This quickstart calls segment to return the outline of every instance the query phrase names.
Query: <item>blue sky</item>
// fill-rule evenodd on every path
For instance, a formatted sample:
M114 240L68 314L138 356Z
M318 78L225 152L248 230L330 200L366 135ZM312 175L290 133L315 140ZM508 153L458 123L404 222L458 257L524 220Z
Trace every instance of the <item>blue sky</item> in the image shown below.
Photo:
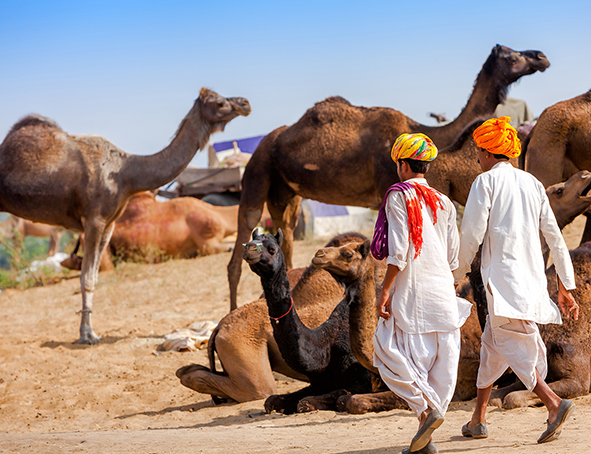
M552 63L545 73L524 77L509 91L511 96L525 99L536 116L547 106L591 90L591 32L587 21L591 14L591 1L483 2L451 2L345 1L334 2L138 1L65 2L1 0L0 13L0 135L3 139L11 125L24 115L34 112L53 118L68 132L101 134L131 154L151 154L165 147L204 85L226 96L245 96L254 108L250 117L233 119L224 132L213 136L215 142L265 134L279 126L294 123L314 103L332 95L342 95L355 105L392 107L421 122L433 124L427 113L431 111L455 117L466 103L476 76L495 43L503 44L517 50L542 50ZM204 152L193 163L205 166L206 158Z

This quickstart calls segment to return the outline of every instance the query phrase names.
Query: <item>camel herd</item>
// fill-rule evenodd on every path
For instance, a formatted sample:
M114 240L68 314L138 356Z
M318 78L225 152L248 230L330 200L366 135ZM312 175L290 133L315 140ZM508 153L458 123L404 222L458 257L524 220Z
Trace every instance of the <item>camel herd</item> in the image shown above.
M389 153L396 138L403 132L419 132L429 135L441 151L426 175L430 184L461 205L465 204L473 179L480 173L472 132L505 99L509 86L522 77L548 68L550 63L541 51L517 51L496 45L480 70L467 104L455 121L434 128L420 124L391 108L354 106L339 96L316 103L294 125L278 127L262 140L245 168L240 206L217 208L197 199L181 198L160 204L150 192L175 178L216 131L221 131L229 121L252 110L245 98L225 98L204 87L168 146L152 156L129 155L99 135L69 135L51 120L34 114L17 121L0 145L0 209L18 217L9 224L13 231L23 225L43 223L84 233L84 256L80 263L82 304L79 343L92 344L101 341L90 324L100 260L106 250L132 255L148 245L166 255L182 257L221 252L223 238L236 233L236 241L228 268L231 310L212 333L208 346L209 365L190 364L175 371L182 385L212 396L215 402L265 399L265 410L289 413L331 408L352 413L407 408L405 402L386 388L373 365L372 335L376 325L375 301L385 270L384 264L371 258L368 240L358 232L338 235L317 252L308 268L292 269L293 232L303 197L333 204L379 207L388 187L399 179ZM512 163L535 175L544 185L561 229L591 206L591 164L591 96L590 92L547 108L523 142L522 158ZM542 327L541 331L548 348L549 384L561 398L588 394L591 386L591 305L591 242L591 227L589 222L581 246L571 252L578 281L575 295L581 305L580 321ZM455 400L474 398L483 315L486 309L476 262L473 273L462 284L460 294L473 302L475 309L462 329L462 346ZM265 297L237 307L237 292L243 258L261 279ZM491 401L509 408L536 403L536 398L508 376L494 393ZM310 383L295 393L278 395L273 371ZM276 235L252 232L267 209ZM549 286L556 285L553 267L547 270ZM223 368L216 371L216 355Z

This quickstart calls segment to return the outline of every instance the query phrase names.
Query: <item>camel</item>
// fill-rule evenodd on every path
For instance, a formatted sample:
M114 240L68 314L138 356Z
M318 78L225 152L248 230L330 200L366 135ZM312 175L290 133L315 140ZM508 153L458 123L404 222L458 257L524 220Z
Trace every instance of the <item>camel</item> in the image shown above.
M222 318L212 334L208 344L209 367L194 364L182 367L175 373L183 385L200 393L211 394L215 402L228 399L243 402L265 398L278 393L272 371L304 381L308 380L306 376L292 369L282 357L274 337L266 302L263 298L238 307ZM306 269L297 268L288 271L294 305L302 321L310 328L316 328L329 318L331 313L344 296L343 286L327 272L310 265ZM347 243L365 241L365 236L355 233L347 233L334 236L325 247L338 246ZM215 371L215 357L216 352L223 367L223 373Z
M508 87L522 76L545 70L550 64L542 52L534 51L517 52L503 46L495 46L477 77L472 94L461 114L452 122L444 126L432 127L419 124L394 109L379 107L368 108L354 106L341 97L331 97L310 108L299 121L290 127L283 126L271 132L261 141L246 167L242 182L243 187L240 204L237 240L228 268L231 311L237 307L236 294L241 272L241 245L247 241L250 233L260 219L263 205L266 201L275 226L284 232L283 248L288 269L292 268L293 230L297 220L301 197L317 200L325 203L378 208L388 187L398 181L395 165L390 158L390 149L398 135L407 132L421 132L431 137L439 148L447 147L463 129L477 117L492 114L499 103L505 98Z
M190 258L198 255L208 255L230 250L230 247L221 244L223 239L237 231L238 206L218 207L193 197L181 197L164 202L157 202L152 192L144 192L131 197L126 208L115 224L115 228L110 241L111 252L124 258L139 254L143 256L149 251L157 252L161 256ZM160 257L153 257L153 260L146 256L149 262Z
M0 235L3 239L12 241L16 247L20 249L20 243L26 236L43 237L49 237L49 245L48 256L52 256L58 251L61 238L63 234L63 228L45 224L32 222L15 216L10 216L8 219L0 223Z
M260 276L275 338L281 354L287 364L296 371L308 377L310 385L293 393L269 396L265 402L265 410L269 413L275 411L288 414L316 409L335 409L338 396L349 393L369 392L372 388L370 373L356 359L351 349L349 337L349 302L346 297L335 308L327 320L315 329L311 329L303 324L294 306L287 275L286 264L281 248L283 236L280 228L275 236L267 234L260 235L254 230L252 241L245 245L243 257L254 273ZM369 240L358 246L360 255L369 256ZM315 395L313 406L309 399L301 403L302 399ZM348 277L343 277L342 282L346 283Z
M591 126L591 90L583 94L571 99L554 104L543 111L524 143L524 151L522 160L526 170L536 176L546 187L564 181L574 174L581 170L591 170ZM591 223L587 212L587 221L581 244L591 240Z
M183 119L172 142L160 152L149 156L139 156L126 153L103 137L95 135L71 135L63 131L54 121L35 115L26 116L13 126L0 146L0 210L37 222L58 225L70 230L84 231L86 243L81 275L82 306L79 343L92 344L101 341L91 326L91 314L100 258L111 237L115 221L122 212L129 198L136 193L157 188L175 178L186 166L198 150L204 148L212 133L223 130L226 124L239 115L249 115L251 107L245 98L225 98L204 87L188 115Z

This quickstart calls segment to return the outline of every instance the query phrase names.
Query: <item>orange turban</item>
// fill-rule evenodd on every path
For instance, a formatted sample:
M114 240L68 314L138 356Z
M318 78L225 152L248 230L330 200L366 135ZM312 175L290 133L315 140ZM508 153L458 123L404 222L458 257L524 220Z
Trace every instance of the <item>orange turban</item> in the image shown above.
M430 138L423 134L419 133L410 134L406 133L398 137L391 151L391 157L395 163L400 159L410 159L429 162L436 158L438 152L437 148Z
M511 117L502 117L490 119L486 121L474 131L473 136L477 146L485 149L492 154L501 154L510 158L514 158L519 156L521 152L521 145L515 128L509 124Z

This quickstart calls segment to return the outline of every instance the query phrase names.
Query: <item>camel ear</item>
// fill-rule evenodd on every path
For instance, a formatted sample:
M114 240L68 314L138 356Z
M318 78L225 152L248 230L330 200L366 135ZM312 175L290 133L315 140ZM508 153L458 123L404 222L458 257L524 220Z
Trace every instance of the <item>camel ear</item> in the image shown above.
M281 247L283 240L284 236L282 231L279 227L277 233L275 236L276 240L280 247Z
M252 232L252 240L256 240L259 236L260 238L260 232L258 227L256 227Z
M368 239L362 243L358 246L358 250L362 256L362 258L366 258L369 255L371 246L371 241Z

